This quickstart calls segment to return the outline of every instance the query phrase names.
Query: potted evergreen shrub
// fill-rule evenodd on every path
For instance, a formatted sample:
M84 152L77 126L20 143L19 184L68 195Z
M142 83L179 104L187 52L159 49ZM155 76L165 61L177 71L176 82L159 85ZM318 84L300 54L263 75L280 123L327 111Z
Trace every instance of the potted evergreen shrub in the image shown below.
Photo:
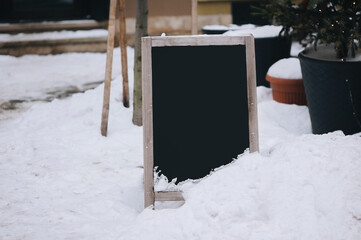
M341 129L345 134L353 134L361 131L361 59L358 47L361 42L361 0L272 0L270 5L266 8L267 12L272 15L286 30L293 31L300 41L311 46L299 54L303 79L312 125L313 133L320 134ZM282 11L283 15L277 15L278 11Z

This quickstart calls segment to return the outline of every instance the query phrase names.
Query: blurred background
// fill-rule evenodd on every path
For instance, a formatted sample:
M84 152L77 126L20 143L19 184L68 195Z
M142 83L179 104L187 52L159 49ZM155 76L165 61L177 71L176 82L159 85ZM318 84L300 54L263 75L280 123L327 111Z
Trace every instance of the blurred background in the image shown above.
M52 31L67 31L107 29L107 22L109 11L109 0L0 0L0 34L8 34L13 35L21 33L42 33ZM261 4L265 0L198 0L198 29L200 34L203 26L208 25L221 25L253 23L259 25L267 24L267 21L258 16L252 16L250 6ZM55 53L71 51L106 51L106 35L97 33L98 34L84 34L75 40L64 32L63 36L59 40L65 46L64 39L68 39L70 45L76 44L78 48L70 47L57 48L54 35L51 45L47 39L38 40L34 46L34 41L29 41L24 35L21 44L19 38L13 39L9 36L5 39L0 37L0 54L8 54L18 56L28 53L41 54ZM164 32L168 35L191 34L191 0L152 0L148 2L149 7L148 30L149 35L159 35ZM129 45L134 45L136 6L136 0L126 0L126 31ZM42 46L47 46L48 50L36 50Z

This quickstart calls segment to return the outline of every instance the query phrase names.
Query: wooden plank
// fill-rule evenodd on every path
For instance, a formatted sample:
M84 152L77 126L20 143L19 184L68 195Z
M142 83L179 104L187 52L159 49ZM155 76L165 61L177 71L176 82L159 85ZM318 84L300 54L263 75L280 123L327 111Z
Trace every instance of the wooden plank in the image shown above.
M54 31L59 30L85 30L98 28L101 29L105 29L107 26L106 21L102 22L98 22L93 20L84 20L80 21L67 21L53 22L31 23L8 24L0 24L0 33L14 33L35 32Z
M97 41L91 42L93 41L83 42L71 41L63 42L56 44L46 44L46 43L38 45L34 44L34 45L30 44L16 45L17 44L7 46L5 47L0 45L0 54L7 55L17 56L21 56L27 54L36 54L40 55L57 54L68 52L105 52L107 47L106 38L105 41Z
M163 191L159 192L155 192L155 201L185 201L182 195L182 192L177 192L175 191L171 192L166 191Z
M120 31L119 44L121 52L122 78L123 76L123 103L124 107L129 107L129 92L128 71L127 54L127 50L126 41L127 43L126 34L126 25L125 0L118 0L119 12L119 23Z
M154 205L155 198L154 189L154 161L153 138L153 119L152 96L152 60L151 56L152 42L151 38L147 37L142 37L142 82L143 86L142 91L143 100L142 104L143 118L143 139L144 169L144 205L146 209L149 206Z
M192 25L191 29L192 35L197 35L198 33L198 0L191 0L192 2L192 8L191 19Z
M255 60L255 54L254 37L253 36L246 38L246 55L247 61L246 59L247 69L247 85L249 113L249 127L250 149L250 153L254 152L259 151L259 146L258 125L257 102L257 94Z
M231 45L245 45L245 37L250 36L250 34L246 34L243 36L213 36L199 35L186 37L182 36L157 37L152 37L152 47L177 46L217 46L224 45L222 46Z
M56 45L73 44L77 44L98 43L106 43L107 39L106 37L93 37L91 38L76 38L58 39L38 40L30 40L18 41L0 42L0 48L11 47L17 47L36 46L51 46Z
M202 3L209 2L256 2L265 1L263 0L197 0L200 2L204 2Z
M104 85L103 106L101 124L101 133L103 136L107 136L108 119L109 113L110 96L111 78L112 73L113 53L114 48L115 26L116 4L116 0L110 0L109 21L108 29L107 52L106 64L105 79Z

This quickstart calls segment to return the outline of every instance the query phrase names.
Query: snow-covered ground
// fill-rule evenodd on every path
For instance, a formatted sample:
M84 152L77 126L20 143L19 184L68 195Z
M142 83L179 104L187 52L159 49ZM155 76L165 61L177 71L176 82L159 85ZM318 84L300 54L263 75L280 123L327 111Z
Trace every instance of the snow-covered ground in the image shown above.
M260 152L251 154L245 153L232 163L217 170L200 181L187 181L178 185L184 192L185 204L179 208L151 209L143 210L142 128L131 123L132 109L125 109L121 102L121 82L119 48L115 49L108 135L104 138L100 134L100 126L103 86L51 102L35 101L18 105L19 110L1 110L0 118L0 240L95 239L153 240L164 239L195 239L258 240L263 239L286 240L337 240L341 239L361 240L361 133L349 137L338 131L323 135L312 135L307 107L277 103L272 100L270 88L258 87ZM88 83L98 82L104 78L106 54L92 53L74 53L51 56L36 56L32 55L20 57L0 56L0 104L14 100L44 99L49 93L72 86L80 88ZM130 87L132 82L133 49L128 48ZM164 185L164 178L158 183Z

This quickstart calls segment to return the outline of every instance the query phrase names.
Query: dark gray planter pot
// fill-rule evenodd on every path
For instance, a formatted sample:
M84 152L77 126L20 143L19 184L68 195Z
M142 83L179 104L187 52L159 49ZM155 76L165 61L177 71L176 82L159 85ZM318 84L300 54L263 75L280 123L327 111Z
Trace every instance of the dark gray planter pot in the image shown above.
M291 37L281 36L282 37L276 36L278 37L260 38L255 38L255 44L256 66L257 82L257 86L263 86L270 87L269 82L265 78L269 68L276 62L281 59L290 57L291 44L292 42Z
M202 28L202 30L201 30L203 34L215 35L216 34L222 34L228 31L227 29L210 29Z
M344 62L339 60L324 60L326 58L334 55L332 47L320 47L316 53L313 49L307 49L300 53L299 56L308 106L312 125L312 130L314 134L323 134L337 130L341 130L346 134L353 134L361 131L361 126L360 122L361 118L361 61L348 61Z

